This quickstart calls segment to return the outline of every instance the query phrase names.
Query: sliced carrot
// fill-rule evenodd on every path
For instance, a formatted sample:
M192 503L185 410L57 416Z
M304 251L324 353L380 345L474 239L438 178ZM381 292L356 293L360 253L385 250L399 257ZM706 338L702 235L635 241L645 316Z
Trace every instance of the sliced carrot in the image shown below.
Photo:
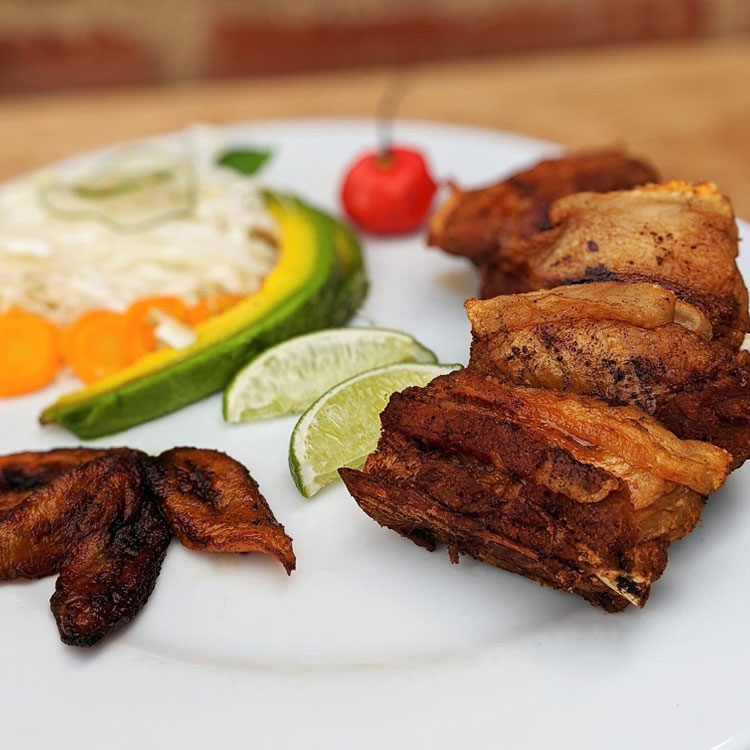
M55 325L43 317L14 308L0 315L0 397L19 395L37 390L49 384L55 377L61 364L59 336L59 331Z
M187 317L185 322L193 326L225 311L240 302L244 297L240 295L227 294L223 294L201 299L198 303L189 308L187 312Z
M127 322L125 314L96 309L85 313L62 333L62 351L65 360L79 378L86 383L91 383L123 368L132 362L127 342Z
M179 321L187 322L188 309L184 302L177 297L163 296L153 296L138 300L130 306L126 312L127 326L127 348L131 361L135 361L145 354L156 349L157 345L153 330L155 325L151 319L152 311L156 309L160 310Z

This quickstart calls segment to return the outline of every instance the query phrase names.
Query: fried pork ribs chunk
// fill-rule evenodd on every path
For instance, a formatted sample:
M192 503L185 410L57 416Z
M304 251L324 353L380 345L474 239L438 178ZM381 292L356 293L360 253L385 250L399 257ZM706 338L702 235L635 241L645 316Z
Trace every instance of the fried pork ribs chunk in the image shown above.
M381 417L383 429L377 450L368 458L363 470L340 469L341 476L360 507L377 522L432 550L438 542L448 545L453 560L460 552L553 587L575 593L608 611L618 611L630 604L643 607L653 583L666 568L668 543L688 533L697 523L706 494L720 487L726 476L731 456L718 447L694 441L680 440L639 409L627 406L614 407L594 398L512 385L466 370L438 378L424 388L410 388L392 397Z
M559 287L542 291L465 302L473 333L471 370L511 383L598 397L613 405L635 405L652 415L680 438L708 441L725 449L733 456L732 468L740 466L750 455L750 353L742 351L738 353L712 338L713 326L700 310L679 300L672 291L650 283L595 282L590 284Z
M221 452L184 447L172 449L161 454L149 467L149 478L168 523L181 543L191 549L218 552L261 552L277 559L290 574L296 564L291 539L274 517L257 484L243 465Z
M711 184L690 184L675 180L662 185L648 184L657 178L652 168L616 153L588 154L546 161L495 186L475 191L456 191L435 214L430 225L429 242L449 252L467 256L479 266L482 279L481 298L555 287L562 284L596 280L644 281L656 283L673 291L681 300L701 310L714 327L714 336L738 348L749 325L747 292L736 267L737 233L731 203Z
M503 248L504 243L514 239L527 238L549 227L548 211L551 204L558 199L576 192L603 192L626 189L658 180L658 175L650 165L628 157L618 151L602 151L567 155L563 158L546 160L499 183L482 189L467 191L454 190L453 194L433 217L430 226L430 243L451 253L468 257L481 266ZM483 296L493 296L499 292L487 289Z
M567 283L610 280L655 283L674 292L679 299L703 312L713 327L714 338L727 341L738 347L750 326L747 291L737 268L738 236L731 203L711 184L693 185L673 180L669 183L604 194L578 193L556 202L550 209L551 229L519 242L507 244L495 265L501 275L514 279L510 292L544 289Z

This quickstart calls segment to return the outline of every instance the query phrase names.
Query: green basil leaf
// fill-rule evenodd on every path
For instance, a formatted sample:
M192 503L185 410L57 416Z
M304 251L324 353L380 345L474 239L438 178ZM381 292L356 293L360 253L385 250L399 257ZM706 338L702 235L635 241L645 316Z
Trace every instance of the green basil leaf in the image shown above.
M272 155L271 149L237 149L224 152L218 159L216 163L230 168L244 175L253 175L265 164Z

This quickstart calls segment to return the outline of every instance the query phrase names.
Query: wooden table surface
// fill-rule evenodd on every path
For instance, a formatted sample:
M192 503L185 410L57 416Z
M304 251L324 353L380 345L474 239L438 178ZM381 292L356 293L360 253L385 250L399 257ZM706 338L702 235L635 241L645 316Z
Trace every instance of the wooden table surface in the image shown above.
M525 133L580 147L620 142L655 161L665 176L714 181L732 198L739 216L750 217L750 37L719 41L584 50L513 58L498 58L419 65L404 74L408 88L399 112L404 117L473 124ZM380 96L397 74L392 68L284 77L199 83L177 88L150 88L19 96L0 99L0 179L66 155L134 137L181 128L194 121L216 122L290 116L373 115Z

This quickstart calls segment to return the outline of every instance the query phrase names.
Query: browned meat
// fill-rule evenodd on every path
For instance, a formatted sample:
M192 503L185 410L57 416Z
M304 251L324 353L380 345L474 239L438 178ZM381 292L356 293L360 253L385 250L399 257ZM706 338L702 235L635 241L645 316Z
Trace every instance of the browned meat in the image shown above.
M747 292L736 267L737 235L731 204L710 184L692 185L678 181L648 186L658 178L652 168L615 152L575 155L543 162L494 186L474 191L456 191L432 217L429 242L449 252L469 257L479 266L482 278L481 296L485 298L553 287L565 283L596 280L651 281L671 290L681 299L704 312L715 328L714 336L738 348L749 325Z
M658 180L658 174L651 165L628 157L616 150L573 154L557 159L546 160L499 183L482 189L467 191L456 190L431 220L429 242L451 253L466 256L481 265L485 259L501 250L507 240L515 238L527 238L549 226L548 209L555 200L574 193L583 191L598 192L626 189Z
M733 455L732 469L736 468L750 457L750 353L741 350L734 361L725 368L719 367L713 379L705 383L676 393L672 397L657 405L653 415L680 436L709 442L723 448Z
M583 193L579 183L564 192L554 167L544 162L537 173L544 186L524 197L513 180L478 193L453 195L431 224L431 241L452 252L469 256L481 267L484 297L507 296L466 302L474 334L470 368L393 396L382 416L381 440L361 472L343 468L340 473L359 505L374 519L429 549L444 542L454 563L461 553L579 595L610 612L645 603L652 584L664 571L669 543L689 532L698 521L706 495L722 484L729 470L750 456L750 354L738 351L748 326L747 293L736 266L737 236L731 205L713 186L677 182L616 191L600 184Z
M63 562L50 603L63 643L74 646L93 646L113 630L132 620L144 606L153 590L172 536L150 492L137 475L130 475L134 484L116 498L109 496L107 500L117 502L117 512L110 517L107 524L95 530L75 545Z
M67 471L102 455L107 451L102 449L64 448L41 452L24 452L0 457L0 522L4 519L12 509L21 503L31 492Z
M618 611L630 603L643 607L653 583L664 570L668 543L690 531L697 522L705 494L723 484L731 457L724 451L704 443L679 440L638 408L609 406L597 399L504 384L466 369L437 379L425 388L412 388L393 396L381 417L383 431L377 450L368 459L362 472L343 468L340 473L357 502L374 520L431 549L438 543L448 544L453 558L460 552L552 586L574 592L609 611Z
M568 283L595 281L651 282L670 290L682 301L701 311L712 325L714 338L738 349L750 325L747 291L737 268L738 238L731 204L713 185L695 185L674 181L669 183L604 194L578 193L556 202L549 211L552 228L531 237L508 242L487 263L483 297L549 288Z
M184 545L192 549L219 552L261 552L277 559L290 574L296 564L291 539L277 521L246 468L225 454L216 451L191 448L176 448L163 453L151 466L149 472L150 481L167 521L177 537Z
M656 285L644 283L596 282L584 285L559 287L545 291L495 297L488 300L468 300L466 306L473 330L471 369L516 384L596 396L614 405L632 404L653 415L679 437L709 441L731 452L735 469L750 456L750 354L738 353L711 338L712 326L701 312L679 301L672 292Z
M126 503L137 505L139 501L141 468L144 455L136 451L122 451L93 460L60 475L33 493L0 523L0 581L18 578L39 578L58 572L68 554L84 537L108 525Z

